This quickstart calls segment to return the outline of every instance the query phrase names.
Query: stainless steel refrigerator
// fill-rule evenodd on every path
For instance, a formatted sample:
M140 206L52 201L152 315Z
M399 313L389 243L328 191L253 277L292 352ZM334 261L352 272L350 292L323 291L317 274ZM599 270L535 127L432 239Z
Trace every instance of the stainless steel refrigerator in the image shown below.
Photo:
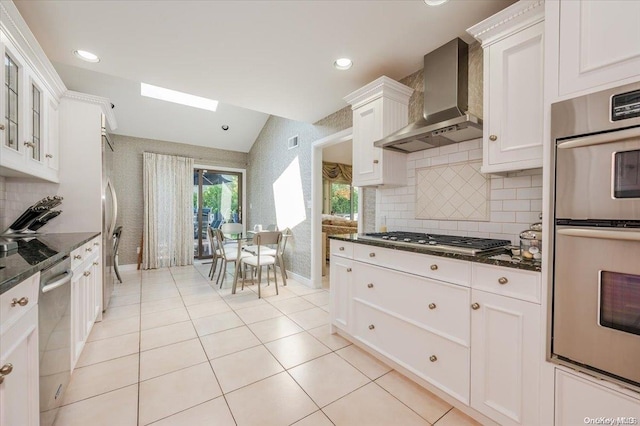
M108 306L115 283L114 260L114 243L113 234L116 226L118 207L116 194L111 179L114 147L110 140L109 136L106 129L106 117L102 115L101 131L102 135L102 179L103 183L102 194L102 235L103 293L103 312Z

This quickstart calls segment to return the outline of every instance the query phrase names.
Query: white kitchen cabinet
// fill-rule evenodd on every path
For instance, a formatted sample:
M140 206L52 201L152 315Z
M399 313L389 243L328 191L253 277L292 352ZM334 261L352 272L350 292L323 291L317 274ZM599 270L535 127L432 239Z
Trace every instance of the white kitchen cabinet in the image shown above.
M561 0L558 8L551 8L559 13L559 33L553 43L559 43L559 73L558 90L560 97L576 92L600 90L599 86L607 85L623 80L640 76L640 2L635 1L587 0Z
M93 245L100 240L98 236L97 238L83 245L71 253L73 277L71 281L71 367L72 371L81 354L93 326L100 312L102 290L99 246Z
M352 106L353 114L353 171L352 186L403 186L407 184L406 167L406 155L401 153L382 149L374 146L374 142L381 139L404 126L408 123L408 101L414 90L387 77L383 76L345 97L346 101Z
M35 177L54 182L58 182L58 127L57 100L48 90L37 72L28 66L25 57L2 33L0 47L3 58L3 66L0 75L3 83L0 96L0 134L2 141L0 148L0 175ZM9 85L7 85L7 74L9 74Z
M482 42L484 57L484 99L483 164L482 173L501 173L510 171L542 167L543 135L543 54L544 9L541 1L520 1L469 29L469 33Z
M2 306L2 330L0 334L0 426L11 426L16 425L35 426L39 425L39 363L38 340L38 311L39 273L24 281L17 286L0 296L0 302ZM22 303L12 303L14 299L19 302L22 298ZM27 298L28 302L23 304Z
M540 347L543 343L540 332L540 305L473 289L472 293L471 342L471 407L475 409L503 425L539 425L539 385Z
M353 244L341 241L331 240L330 278L331 292L330 290L331 305L330 314L331 320L331 324L345 331L349 332L349 314L351 303L352 269L353 265L352 256Z
M613 423L607 424L623 424L630 425L637 424L640 420L640 395L621 388L616 389L617 385L612 384L588 377L579 373L565 371L556 367L555 374L555 424L559 426L564 425L588 424L584 419L598 419L603 418L614 419Z

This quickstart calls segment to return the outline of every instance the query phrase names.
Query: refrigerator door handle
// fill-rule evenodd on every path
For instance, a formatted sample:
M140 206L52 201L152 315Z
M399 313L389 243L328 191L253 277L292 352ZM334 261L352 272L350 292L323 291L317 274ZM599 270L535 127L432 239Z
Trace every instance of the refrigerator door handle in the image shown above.
M113 233L115 229L115 226L117 218L117 210L118 208L117 203L117 199L116 194L110 179L107 179L106 188L110 193L112 201L111 211L112 215L110 222L107 227L107 236L110 237Z

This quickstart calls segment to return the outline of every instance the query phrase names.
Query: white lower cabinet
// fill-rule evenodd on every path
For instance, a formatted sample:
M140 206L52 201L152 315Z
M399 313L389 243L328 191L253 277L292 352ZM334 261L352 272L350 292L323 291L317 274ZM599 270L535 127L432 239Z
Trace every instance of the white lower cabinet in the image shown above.
M577 373L572 373L556 368L555 379L555 425L601 424L637 425L640 420L640 393L632 397L631 392L624 390L615 390L613 385L604 386ZM602 422L596 423L597 419L613 419L613 422L606 423Z
M354 339L482 414L502 425L539 425L539 371L542 360L540 348L543 342L540 327L540 273L382 248L355 243L339 255L331 247L331 323ZM409 258L414 268L406 266Z
M540 349L542 342L540 330L540 305L482 291L472 290L471 349L471 407L493 419L502 425L537 425L539 416L539 387Z
M2 306L2 318L0 338L0 426L37 426L39 422L39 363L38 340L38 310L39 272L7 292L0 296L0 302ZM3 308L8 308L8 312Z
M71 369L73 370L80 356L93 325L99 313L102 290L100 262L100 252L94 244L99 238L97 238L77 249L71 252L73 277L71 283L71 356Z

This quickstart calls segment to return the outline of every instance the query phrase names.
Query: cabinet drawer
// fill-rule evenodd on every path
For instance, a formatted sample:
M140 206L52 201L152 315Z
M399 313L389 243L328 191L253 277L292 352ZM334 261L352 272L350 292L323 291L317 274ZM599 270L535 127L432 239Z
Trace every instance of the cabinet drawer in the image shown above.
M448 259L443 257L397 250L382 248L374 246L360 244L356 244L354 248L354 259L363 262L385 267L426 277L440 280L460 285L469 286L471 273L470 262Z
M337 240L330 240L330 251L331 255L341 256L342 257L353 258L353 243Z
M411 371L467 405L469 401L469 371L470 367L469 348L460 345L447 339L440 337L421 328L387 314L357 301L354 304L354 336L360 341Z
M393 271L375 266L358 263L354 266L353 285L353 296L357 299L365 301L397 316L425 327L437 334L447 338L452 339L465 346L469 346L470 322L470 289L463 286L449 284L409 274Z
M38 303L39 289L39 283L40 273L38 272L20 283L0 296L0 333L4 332L27 312L27 311ZM23 307L19 302L26 303ZM13 302L15 298L16 303Z
M541 276L540 272L527 271L509 268L473 263L473 270L472 287L481 290L540 304L541 282L540 284Z

